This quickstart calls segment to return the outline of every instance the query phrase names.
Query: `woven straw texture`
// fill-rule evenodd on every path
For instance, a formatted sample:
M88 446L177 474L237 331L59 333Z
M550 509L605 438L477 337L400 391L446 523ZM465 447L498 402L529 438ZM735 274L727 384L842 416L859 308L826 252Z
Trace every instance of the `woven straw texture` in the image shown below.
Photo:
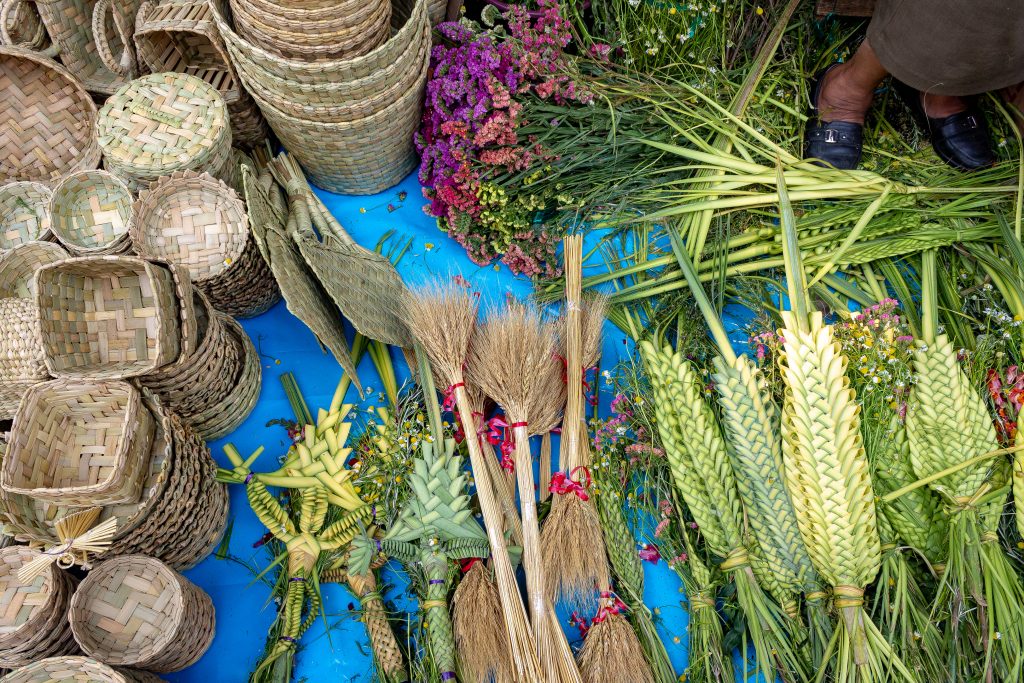
M13 419L19 407L24 394L33 386L39 383L37 380L20 380L18 381L0 382L0 419L5 420L9 420Z
M157 683L162 680L154 674L142 671L127 669L115 669L90 658L77 656L67 656L45 659L17 670L0 679L4 683Z
M151 181L178 170L207 171L231 183L234 175L227 107L219 92L199 78L185 74L164 72L137 79L115 93L100 110L97 127L99 143L107 168L124 179L132 189L145 188Z
M166 267L133 257L121 256L102 256L70 259L43 267L37 274L37 300L40 312L42 341L48 369L53 376L87 377L95 379L117 379L140 375L177 360L181 346L180 306L175 294L173 275Z
M225 336L230 339L229 343L242 348L242 364L241 371L228 386L229 390L225 397L210 407L191 416L190 420L198 433L206 440L214 440L229 433L242 423L252 410L258 400L262 382L262 373L259 357L254 346L248 336L237 322L229 316L217 314L221 325L225 330Z
M13 45L36 51L44 51L50 44L49 37L38 11L33 2L18 2L9 3L0 2L0 44Z
M97 117L96 106L89 94L71 72L51 60L26 50L12 47L0 47L0 150L0 180L26 180L47 183L57 181L62 175L79 170L97 168L101 155L92 131Z
M431 24L435 25L445 20L447 12L448 0L428 0L428 10Z
M0 382L46 379L49 375L46 369L45 361L38 342L39 334L39 322L37 308L32 300L16 297L0 298L0 320L4 321L0 328Z
M71 603L70 618L75 638L85 652L110 664L132 666L158 672L176 671L187 667L199 659L212 642L214 631L214 610L209 595L158 560L139 555L109 559L94 568L79 587Z
M66 380L54 380L33 386L25 395L14 421L7 452L0 473L0 483L7 492L33 496L38 499L64 505L84 506L131 503L139 500L148 469L155 429L153 417L142 403L139 391L125 382L106 382L94 383Z
M130 250L129 229L131 222L134 197L125 183L116 176L106 171L91 170L78 172L67 176L55 187L51 198L50 209L53 231L59 242L75 255L95 255L124 253Z
M232 137L235 144L253 145L266 137L269 130L254 101L241 86L231 65L230 59L213 19L211 10L206 0L164 0L160 2L145 2L140 8L137 18L135 41L139 57L154 73L167 71L188 74L199 78L219 91L225 100L230 116Z
M49 205L51 194L50 188L40 183L25 181L0 184L0 252L31 241L48 239L51 235L50 228L50 214Z
M69 253L57 244L46 242L30 242L15 247L5 252L0 252L0 297L18 297L35 299L37 289L35 285L35 272L44 265L68 258Z
M40 552L21 546L13 546L0 550L0 666L8 668L23 666L44 657L78 652L70 630L67 614L75 583L71 577L53 564L29 582L22 582L18 576L19 570L38 556Z
M276 282L251 237L244 203L232 188L206 174L199 175L192 172L181 172L161 179L140 195L135 207L135 220L131 235L136 250L143 256L172 262L185 268L193 282L206 293L215 308L237 317L247 317L262 314L281 297Z

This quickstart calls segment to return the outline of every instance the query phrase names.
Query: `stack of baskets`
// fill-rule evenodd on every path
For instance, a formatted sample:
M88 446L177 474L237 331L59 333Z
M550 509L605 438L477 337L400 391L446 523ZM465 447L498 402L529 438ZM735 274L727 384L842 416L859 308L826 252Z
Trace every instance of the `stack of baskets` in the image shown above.
M237 72L281 142L295 155L313 183L329 191L350 194L374 194L397 183L417 166L413 135L419 121L431 45L427 0L394 0L391 18L391 34L387 40L360 56L317 61L283 57L246 37L247 26L236 16L236 29L231 26L222 2L211 0L211 6L219 6L214 17ZM299 5L337 5L312 0Z
M41 658L77 653L78 649L73 638L67 616L76 582L69 574L54 565L49 565L33 578L25 580L19 576L22 569L39 557L40 552L24 546L12 546L0 550L0 667L13 668L27 665Z
M78 656L66 656L44 659L19 669L0 679L0 683L159 683L162 679L149 672L127 669L116 669L89 658Z

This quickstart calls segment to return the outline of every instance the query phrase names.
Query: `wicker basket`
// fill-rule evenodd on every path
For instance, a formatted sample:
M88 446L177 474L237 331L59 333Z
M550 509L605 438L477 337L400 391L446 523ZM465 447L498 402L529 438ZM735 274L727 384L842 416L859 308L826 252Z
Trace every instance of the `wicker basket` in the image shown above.
M158 560L139 555L109 559L98 565L80 585L71 602L70 621L75 638L85 652L109 664L132 666L158 672L178 671L196 662L209 647L213 639L215 621L213 603L205 592Z
M196 430L204 439L211 441L222 437L230 433L243 423L257 403L262 385L262 371L257 351L248 336L237 322L229 316L218 314L220 321L232 343L242 347L243 353L241 371L230 386L229 392L219 403L191 416L190 420Z
M135 218L131 236L136 249L142 256L169 261L185 268L194 284L206 293L215 308L237 317L256 316L267 310L281 297L276 282L251 237L245 206L234 190L206 174L199 175L192 172L180 172L153 183L149 191L142 193L134 208Z
M93 383L59 379L33 386L26 393L15 417L7 451L0 472L0 484L7 493L27 495L48 502L81 507L139 502L149 465L155 429L153 416L143 404L140 392L129 384L115 381Z
M154 73L167 71L190 74L199 78L218 90L224 98L230 117L232 137L235 144L254 145L267 137L269 130L254 101L241 86L231 65L230 58L212 18L212 13L207 0L164 0L158 3L145 1L138 12L135 40L139 57Z
M41 17L34 4L26 2L12 3L9 9L4 3L0 2L0 44L13 45L35 51L44 52L49 48L50 41Z
M41 658L79 652L66 619L75 584L73 578L54 565L50 565L32 580L24 583L18 576L19 570L41 554L24 546L12 546L0 550L0 666L7 668L23 666Z
M51 237L49 204L51 195L50 189L41 183L24 181L19 182L15 181L0 185L0 252L31 241L45 240Z
M25 393L32 387L40 382L36 380L21 380L19 381L0 382L0 420L12 420L16 414Z
M93 132L97 116L96 106L89 94L71 72L53 61L33 52L13 47L0 47L0 150L0 178L7 180L23 180L47 183L57 181L62 175L79 170L96 168L100 160L100 153Z
M43 266L69 257L68 252L57 244L46 242L31 242L17 246L0 254L0 297L21 297L36 300L35 272Z
M99 170L79 171L65 177L54 189L50 205L52 229L59 242L75 255L97 255L126 253L131 249L129 235L134 197L124 182L116 176L108 172Z
M38 311L34 302L29 299L17 297L0 298L0 320L4 321L0 328L0 383L17 382L28 380L40 381L49 377L45 364L45 360L38 342L39 332Z
M40 312L42 344L50 374L59 377L85 377L95 379L118 379L141 375L177 360L181 349L180 305L175 293L174 276L167 267L134 257L122 256L99 256L69 259L42 267L37 274L37 300Z
M181 170L192 170L211 173L231 184L236 182L236 171L231 152L231 134L227 109L223 98L217 90L197 77L178 73L164 72L136 79L109 98L100 111L97 126L98 140L107 168L126 181L133 190L143 189L159 177Z
M63 656L41 660L12 672L0 679L4 683L158 683L163 680L149 672L127 669L116 669L90 658L78 656Z

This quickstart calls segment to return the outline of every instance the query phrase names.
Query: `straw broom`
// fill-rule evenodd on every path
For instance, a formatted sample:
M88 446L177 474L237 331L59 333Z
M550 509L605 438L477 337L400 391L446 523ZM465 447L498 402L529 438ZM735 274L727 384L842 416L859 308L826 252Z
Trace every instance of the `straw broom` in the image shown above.
M808 310L803 267L796 246L795 221L780 168L778 176L788 291L792 310L783 311L783 350L779 361L785 387L782 429L785 477L802 537L814 567L833 588L834 604L840 615L828 654L836 653L830 669L837 683L892 680L897 675L909 681L917 680L895 654L864 610L864 589L876 576L880 562L880 546L869 465L863 446L856 397L845 376L847 363L829 325L824 325L821 313ZM820 681L826 673L824 667L818 675Z
M531 619L538 655L549 681L581 681L579 672L548 595L541 551L532 458L529 441L531 423L546 416L552 397L545 394L544 373L550 370L556 340L551 327L543 325L537 312L518 303L512 303L505 310L490 316L477 332L470 350L469 378L502 407L510 423L514 440L515 468L519 492L524 542L523 564L526 576Z
M489 571L482 562L473 562L462 578L453 597L452 620L463 678L468 683L488 683L493 680L499 683L512 679L512 664L509 660L507 637L501 625L501 609L497 591Z
M448 392L453 396L467 434L475 427L471 418L468 425L464 418L473 414L466 390L463 371L476 326L477 302L468 292L454 285L441 285L411 293L406 298L406 321L438 375L449 388ZM509 656L514 668L512 673L517 683L532 683L546 679L540 668L536 646L530 636L530 630L503 534L502 512L478 440L470 437L466 441L491 551L503 620L508 637Z

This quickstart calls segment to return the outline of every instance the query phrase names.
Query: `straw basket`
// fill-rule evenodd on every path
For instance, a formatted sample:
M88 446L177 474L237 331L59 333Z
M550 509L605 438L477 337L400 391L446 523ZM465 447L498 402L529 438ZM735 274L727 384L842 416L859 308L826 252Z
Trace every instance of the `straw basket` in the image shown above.
M229 434L247 418L257 403L262 383L262 372L258 354L249 337L235 320L229 316L217 314L231 344L242 347L242 366L240 372L229 386L229 391L219 403L191 416L190 421L203 438L211 441Z
M0 184L0 251L10 249L21 244L37 240L46 240L51 236L49 203L51 195L50 189L41 183L24 181L18 181Z
M36 296L35 274L43 266L67 259L68 253L61 245L50 242L27 242L0 254L0 297L15 296L35 300Z
M231 66L230 58L212 18L212 13L206 0L164 0L158 3L145 1L139 9L135 34L135 41L139 58L155 73L167 71L192 74L218 90L225 100L230 116L232 137L235 144L254 145L267 137L269 130L254 101L241 86Z
M131 249L129 235L134 197L125 183L116 176L106 171L82 171L66 176L54 189L50 205L50 211L53 231L59 242L75 255L97 255L125 253Z
M237 317L251 317L265 312L280 298L280 292L269 268L259 253L250 233L245 205L232 188L206 174L199 175L192 172L181 172L161 179L152 185L149 191L142 193L134 208L135 216L131 237L136 249L141 255L174 263L186 269L192 282L207 295L215 308Z
M178 359L181 347L180 305L176 297L173 275L167 267L137 258L125 256L100 256L69 259L42 267L37 274L37 300L40 312L42 344L50 373L55 376L119 379L144 374Z
M100 111L97 125L98 141L107 168L126 181L133 190L143 189L162 176L181 170L207 171L231 184L236 182L236 170L231 152L231 134L227 109L223 98L216 89L195 76L165 72L150 75L134 80L109 98Z
M183 669L196 662L208 648L213 639L215 621L213 603L205 592L158 560L139 555L109 559L93 569L79 587L71 602L70 621L75 638L85 652L109 664L131 666L158 672L169 672Z
M0 327L0 383L29 380L41 380L49 377L45 364L45 360L38 342L39 330L38 312L34 302L28 299L16 297L0 298L0 319L3 323Z
M66 656L44 659L19 669L0 679L1 683L158 683L163 680L149 672L127 669L116 669L90 658L77 656Z
M14 3L9 10L5 11L4 3L0 2L0 44L13 45L36 51L45 51L50 43L48 34L36 7L32 3L22 2Z
M100 160L100 153L93 132L97 116L96 105L72 72L53 61L30 51L13 47L0 47L0 151L0 178L7 180L23 180L49 183L58 180L62 175L79 170L96 168Z
M7 451L0 472L0 484L7 493L27 495L48 502L81 507L138 502L149 465L155 428L152 415L143 405L139 391L125 382L85 382L59 379L35 385L26 392L14 420Z
M18 575L21 568L39 556L40 552L23 546L11 546L0 550L0 666L11 668L27 665L40 658L79 652L68 623L67 614L75 584L72 577L54 565L50 565L29 582L22 581Z

